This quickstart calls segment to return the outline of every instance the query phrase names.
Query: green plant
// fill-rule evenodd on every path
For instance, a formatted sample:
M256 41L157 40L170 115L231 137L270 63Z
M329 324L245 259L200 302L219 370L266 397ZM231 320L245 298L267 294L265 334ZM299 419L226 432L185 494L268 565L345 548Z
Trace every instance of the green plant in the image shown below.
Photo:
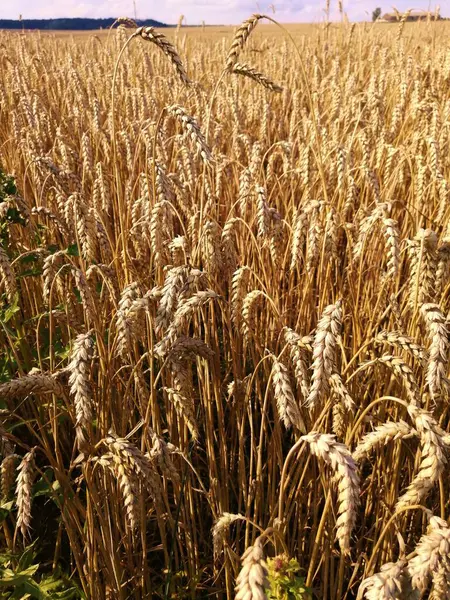
M304 577L299 576L300 566L296 559L290 559L284 555L280 555L267 560L268 568L268 579L270 586L267 593L268 598L272 600L306 600L312 597L310 589L306 587Z
M20 556L8 553L0 554L0 599L20 599L31 598L39 600L75 600L84 598L82 592L65 576L57 569L51 575L39 575L41 564L35 562L36 554L34 544L26 548Z

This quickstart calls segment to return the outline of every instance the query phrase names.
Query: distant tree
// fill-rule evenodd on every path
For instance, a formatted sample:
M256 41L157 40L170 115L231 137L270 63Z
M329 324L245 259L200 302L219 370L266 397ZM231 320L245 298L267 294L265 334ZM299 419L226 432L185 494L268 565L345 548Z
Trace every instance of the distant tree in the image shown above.
M0 19L0 29L18 29L22 28L27 29L58 30L96 30L100 28L108 28L115 22L115 18L92 19L94 18L74 18L40 19L21 19L17 20L10 20ZM138 20L138 25L160 27L166 27L167 25L151 19Z
M372 21L376 22L375 21L381 16L381 9L382 8L378 7L372 12Z

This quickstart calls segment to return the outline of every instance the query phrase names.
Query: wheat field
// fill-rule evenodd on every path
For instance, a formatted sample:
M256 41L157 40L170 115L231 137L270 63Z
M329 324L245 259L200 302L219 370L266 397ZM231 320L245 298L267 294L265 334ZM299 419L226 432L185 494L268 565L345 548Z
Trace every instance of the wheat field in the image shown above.
M0 598L173 599L222 598L249 600L450 599L450 388L449 373L450 245L450 23L433 21L391 25L335 23L288 29L255 14L235 30L152 30L122 18L112 31L80 36L0 32L0 383L1 486Z

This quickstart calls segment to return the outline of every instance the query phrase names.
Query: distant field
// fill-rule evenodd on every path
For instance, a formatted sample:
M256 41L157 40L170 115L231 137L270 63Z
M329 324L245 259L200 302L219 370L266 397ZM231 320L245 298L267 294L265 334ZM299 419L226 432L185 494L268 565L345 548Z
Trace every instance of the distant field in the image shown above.
M240 27L182 28L80 32L0 32L0 583L2 599L82 600L450 600L450 23L361 24L264 25L254 16Z
M227 39L233 36L236 26L223 26L203 26L182 27L179 32L179 36L184 36L188 39L194 38L198 40L215 40L222 37ZM104 29L93 31L40 31L42 37L73 38L79 41L85 41L93 36L97 36L102 40L112 34L111 30ZM295 38L310 36L323 30L323 23L302 23L296 24L289 23L281 25ZM257 39L272 37L276 39L285 36L282 30L274 24L261 24L253 35ZM388 32L397 27L397 23L368 23L356 23L355 27L360 31L377 33ZM416 37L421 31L427 35L427 28L426 23L405 23L405 31L413 31ZM156 29L172 40L175 36L177 31L176 27ZM434 24L435 31L449 26L445 21ZM339 23L330 23L329 32L340 28Z

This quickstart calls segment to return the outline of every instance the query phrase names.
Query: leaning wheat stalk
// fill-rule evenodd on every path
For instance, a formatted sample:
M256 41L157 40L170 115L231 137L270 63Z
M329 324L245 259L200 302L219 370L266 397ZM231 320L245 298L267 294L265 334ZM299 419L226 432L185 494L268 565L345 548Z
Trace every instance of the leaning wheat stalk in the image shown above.
M154 44L161 49L163 53L167 56L173 67L177 73L180 79L185 85L189 85L191 83L188 77L180 56L171 42L167 39L165 35L157 31L152 27L139 27L135 32L132 37L136 37L140 36L141 38Z
M388 442L400 439L406 439L418 434L415 430L403 420L397 422L389 421L376 427L374 431L365 435L360 442L353 453L353 457L358 463L362 460L374 449L379 446L385 446Z
M212 154L200 129L195 119L187 113L185 109L178 105L172 105L165 108L169 114L177 119L185 131L188 138L192 140L203 161L209 165L212 161Z
M17 462L20 458L20 456L16 454L12 453L5 456L1 462L0 471L0 499L7 500L13 485L15 478L15 470Z
M17 378L5 383L0 384L0 397L7 398L24 398L31 394L39 394L52 393L60 397L64 396L64 390L55 377L51 375L42 373L31 373L18 378Z
M254 68L246 64L240 63L236 63L233 67L232 73L239 75L249 78L271 91L276 92L282 92L283 88L276 84L270 79L262 73L261 73Z
M213 542L214 546L214 550L216 554L220 552L224 543L227 532L232 523L239 521L247 521L246 517L240 514L235 514L224 512L216 521L212 529Z
M398 348L404 350L419 360L421 364L425 364L428 358L428 353L424 347L419 344L409 336L406 335L398 331L380 331L375 338L375 343L386 343Z
M334 435L316 432L312 432L300 438L309 444L310 449L313 454L331 466L335 474L338 485L338 518L336 524L337 531L336 538L344 554L350 553L350 538L356 519L356 512L359 502L359 478L355 461L346 445L337 442Z

